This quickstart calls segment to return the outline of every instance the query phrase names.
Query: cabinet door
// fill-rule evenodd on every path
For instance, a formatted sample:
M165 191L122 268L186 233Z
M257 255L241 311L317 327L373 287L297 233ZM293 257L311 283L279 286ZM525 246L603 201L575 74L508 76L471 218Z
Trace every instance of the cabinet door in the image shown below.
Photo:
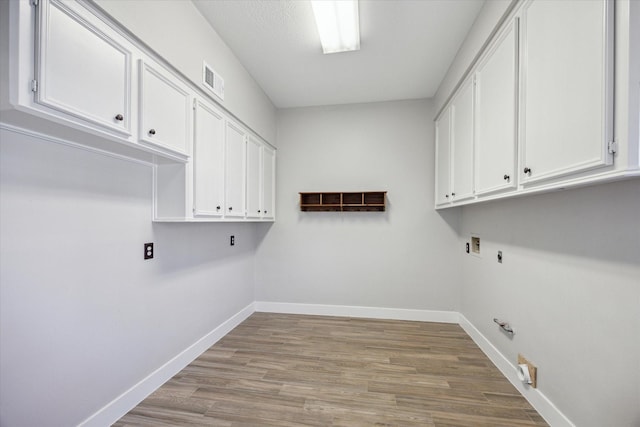
M190 128L190 94L175 77L170 74L159 65L140 60L140 68L139 72L140 80L139 88L140 92L140 119L139 138L142 142L186 156L189 154Z
M194 175L194 216L222 216L224 212L224 157L225 123L223 114L210 105L198 100L195 107L194 128L194 151L193 155Z
M275 150L265 144L262 150L262 217L265 219L275 219L275 169L276 154Z
M436 182L435 197L436 205L443 205L451 202L450 191L450 168L451 158L450 154L451 138L451 107L446 108L436 123Z
M246 146L245 131L238 125L234 122L226 121L225 150L225 201L226 206L225 217L244 217L245 213L245 178L246 156L245 158Z
M38 17L40 29L37 50L37 79L39 86L36 92L36 102L58 111L68 114L105 130L110 130L124 136L131 135L131 49L127 42L114 34L108 35L98 27L104 27L95 16L80 16L81 11L76 4L68 4L52 0L40 2Z
M515 173L516 159L515 155L516 139L516 101L517 45L517 24L515 20L496 41L479 64L476 74L476 102L475 177L475 186L476 194L488 193L515 188L516 178Z
M473 152L474 134L473 79L469 79L462 87L452 103L452 143L451 147L452 157L452 165L451 196L454 201L461 200L473 197Z
M523 6L522 17L522 122L521 133L522 153L520 174L524 183L535 182L599 167L612 163L612 157L607 151L607 144L611 137L612 103L612 34L613 2L601 0L558 0L553 2L545 1L530 1Z
M247 162L246 169L247 173L246 194L247 206L246 206L248 218L260 218L262 215L260 203L261 190L261 142L252 136L248 136L247 141Z

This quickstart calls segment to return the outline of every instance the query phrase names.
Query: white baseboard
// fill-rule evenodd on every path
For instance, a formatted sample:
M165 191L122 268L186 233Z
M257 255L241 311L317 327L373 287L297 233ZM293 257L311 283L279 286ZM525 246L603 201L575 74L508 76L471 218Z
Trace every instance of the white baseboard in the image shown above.
M265 312L293 314L336 316L382 319L436 322L449 323L459 323L459 313L452 311L442 311L411 309L384 308L378 307L351 306L333 305L309 304L267 302L263 301L255 301L255 310L258 312Z
M253 302L203 337L125 392L81 423L80 426L86 427L111 425L133 408L159 387L171 378L247 318L255 311Z
M518 379L515 364L513 364L476 328L471 323L465 316L459 313L459 324L480 348L498 368L502 373L530 403L547 422L551 427L576 427L544 394L537 389L525 385Z
M454 323L458 323L505 376L552 427L576 427L540 390L527 387L518 379L515 366L476 328L462 314L452 311L443 311L354 306L266 302L256 301L243 309L125 392L81 423L80 426L87 427L111 425L162 385L247 318L254 312L335 316L382 319Z

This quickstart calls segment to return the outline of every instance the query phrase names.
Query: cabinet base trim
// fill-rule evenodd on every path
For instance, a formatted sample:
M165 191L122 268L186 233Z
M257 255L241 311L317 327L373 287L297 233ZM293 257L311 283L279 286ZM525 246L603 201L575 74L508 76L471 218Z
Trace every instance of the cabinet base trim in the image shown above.
M542 185L526 187L516 190L492 194L480 194L476 198L459 201L452 203L438 204L434 207L437 210L485 202L493 200L510 199L530 195L542 194L557 191L561 191L598 185L630 179L636 179L640 177L640 169L625 169L608 172L604 172L596 175L585 176L559 182L553 182L546 185Z
M157 223L272 223L276 220L272 218L267 219L247 218L188 218L176 217L178 218L154 218L152 222Z

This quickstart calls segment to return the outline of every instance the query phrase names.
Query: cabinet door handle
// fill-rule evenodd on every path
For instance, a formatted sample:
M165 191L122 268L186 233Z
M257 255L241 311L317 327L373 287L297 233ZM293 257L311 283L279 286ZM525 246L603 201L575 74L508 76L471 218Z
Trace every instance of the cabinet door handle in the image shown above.
M261 210L256 211L259 213L261 213Z
M444 196L447 198L449 198L449 195L447 194Z
M267 210L265 210L264 213L267 214Z
M455 193L453 192L450 194L453 196L455 196Z
M220 210L222 208L220 206L216 206L216 210Z
M503 178L504 180L508 181L510 180L510 176L506 174L505 174Z
M232 207L229 207L228 210L231 211L232 211Z
M122 114L118 114L115 116L115 120L119 121L123 121L124 118Z
M154 129L150 129L148 133L151 135L155 135L156 134L156 130Z
M532 171L531 168L527 167L524 168L524 173L527 174L531 174Z

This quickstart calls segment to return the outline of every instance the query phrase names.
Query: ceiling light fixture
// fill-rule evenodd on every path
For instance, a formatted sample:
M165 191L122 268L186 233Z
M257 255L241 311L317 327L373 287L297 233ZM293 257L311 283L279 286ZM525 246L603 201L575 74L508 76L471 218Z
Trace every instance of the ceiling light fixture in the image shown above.
M311 0L313 10L324 54L360 50L359 18L358 5L358 0Z

